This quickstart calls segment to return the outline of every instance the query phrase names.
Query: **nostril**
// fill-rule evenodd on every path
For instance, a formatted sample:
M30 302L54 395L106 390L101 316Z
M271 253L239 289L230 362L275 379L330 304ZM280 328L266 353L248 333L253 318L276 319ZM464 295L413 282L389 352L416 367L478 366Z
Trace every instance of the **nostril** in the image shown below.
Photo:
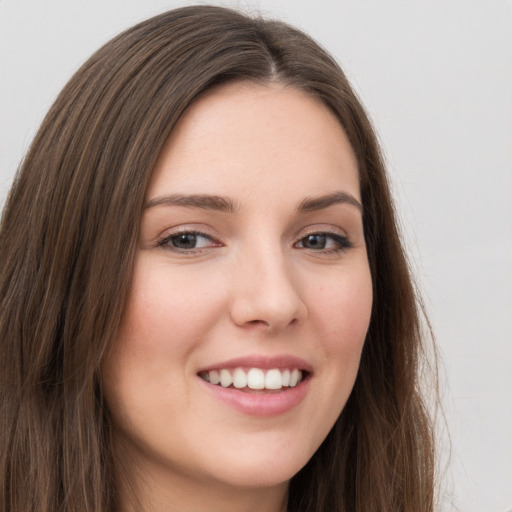
M255 319L257 320L251 320L245 323L248 325L255 325L253 326L262 325L268 328L269 324L267 321L261 320Z

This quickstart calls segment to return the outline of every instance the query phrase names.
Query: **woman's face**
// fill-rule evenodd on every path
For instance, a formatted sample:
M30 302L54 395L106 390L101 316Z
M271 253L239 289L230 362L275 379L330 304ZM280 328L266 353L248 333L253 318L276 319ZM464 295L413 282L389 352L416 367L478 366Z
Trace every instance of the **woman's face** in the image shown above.
M327 435L344 406L354 384L372 307L372 289L363 231L358 173L355 156L339 123L326 107L306 94L289 87L237 83L211 90L188 110L170 136L156 166L147 197L133 279L133 286L118 339L103 368L106 397L111 409L116 435L148 480L158 479L185 484L192 481L240 488L282 486L308 461Z

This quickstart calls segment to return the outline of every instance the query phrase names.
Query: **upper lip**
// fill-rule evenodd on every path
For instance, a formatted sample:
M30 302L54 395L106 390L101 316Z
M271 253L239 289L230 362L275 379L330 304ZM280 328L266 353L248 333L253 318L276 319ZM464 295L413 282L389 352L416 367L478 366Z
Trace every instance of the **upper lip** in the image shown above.
M308 362L301 358L291 355L280 355L274 356L253 355L235 358L209 365L201 368L198 373L222 369L249 368L274 369L297 369L305 371L309 373L312 372L312 366Z

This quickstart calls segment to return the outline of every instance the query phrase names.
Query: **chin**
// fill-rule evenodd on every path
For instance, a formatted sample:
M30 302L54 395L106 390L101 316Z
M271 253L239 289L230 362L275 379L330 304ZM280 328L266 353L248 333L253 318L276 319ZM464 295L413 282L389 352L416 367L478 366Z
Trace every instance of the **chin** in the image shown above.
M215 466L216 470L216 477L227 484L243 488L268 487L277 486L287 482L305 466L314 453L307 452L302 448L297 450L292 447L276 449L268 449L264 450L241 450L228 454L220 464L221 457L217 457Z
M217 477L227 485L238 488L267 488L279 486L288 483L295 474L301 469L304 464L293 464L288 465L284 464L274 464L271 462L262 466L258 466L251 464L243 467L239 467L234 470L223 472Z

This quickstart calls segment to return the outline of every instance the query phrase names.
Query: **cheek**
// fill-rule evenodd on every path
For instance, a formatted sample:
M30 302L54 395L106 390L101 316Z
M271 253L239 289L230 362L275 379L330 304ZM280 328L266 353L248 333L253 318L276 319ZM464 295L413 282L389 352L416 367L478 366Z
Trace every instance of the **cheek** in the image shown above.
M133 287L119 338L133 346L143 358L149 358L156 353L176 361L182 359L201 339L201 335L206 332L217 317L222 301L219 291L205 285L204 277L200 273L172 271L164 265L139 265L139 270L135 273Z
M346 274L339 279L333 280L322 288L317 289L315 296L310 303L315 304L314 313L317 320L317 325L321 325L322 339L325 347L331 355L347 357L351 355L357 357L357 363L368 329L372 307L372 284L370 272L366 265L356 271Z
M307 301L311 304L309 319L314 332L309 339L316 339L315 352L318 356L317 377L312 383L318 398L315 403L313 416L317 418L317 429L310 446L313 453L317 449L341 413L353 388L359 368L361 354L369 324L372 307L372 285L370 273L367 265L361 264L361 266L351 266L351 272L342 271L334 278L327 280L315 288L310 287L310 294Z
M141 255L135 270L131 292L118 336L112 351L103 365L103 378L105 387L110 396L117 398L111 402L137 408L148 401L162 396L162 389L171 386L184 397L190 363L190 355L205 337L218 316L219 300L211 291L202 288L203 279L188 272L175 272L171 275L169 267L158 263L147 264Z

